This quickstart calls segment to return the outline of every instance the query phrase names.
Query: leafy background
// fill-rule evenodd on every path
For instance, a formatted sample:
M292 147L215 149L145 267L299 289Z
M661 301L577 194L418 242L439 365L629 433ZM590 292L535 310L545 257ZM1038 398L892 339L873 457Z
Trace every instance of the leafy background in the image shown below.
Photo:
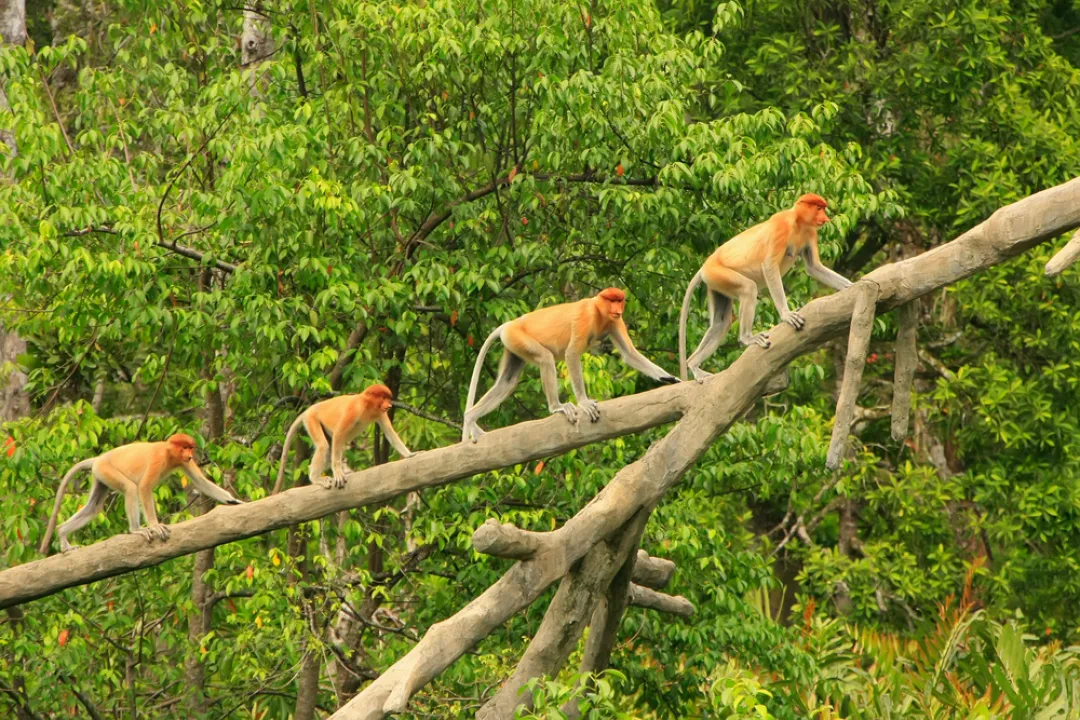
M488 0L262 2L258 54L246 58L239 3L31 0L27 7L28 44L0 50L0 71L11 110L0 117L18 152L0 156L0 288L3 328L28 342L16 363L28 372L29 413L8 422L1 471L0 567L34 560L59 478L72 463L118 444L183 430L198 436L208 474L247 500L268 494L282 437L300 404L386 381L407 404L458 421L478 344L501 321L614 284L629 291L627 316L636 345L662 366L674 370L678 308L687 280L714 246L812 190L829 198L833 220L821 234L825 261L850 277L949 240L1004 204L1075 176L1080 168L1080 8L1070 0L592 1ZM1076 717L1080 700L1080 452L1077 427L1080 286L1073 271L1051 281L1041 275L1052 248L1041 248L920 302L920 359L912 437L899 445L888 437L894 318L877 320L852 460L835 477L822 467L843 347L831 346L794 363L791 388L762 402L718 443L652 517L643 547L679 564L671 589L696 603L692 623L631 609L608 675L585 700L600 717ZM663 430L587 448L320 521L79 588L12 610L0 626L0 706L16 717L130 716L204 718L322 717L497 578L506 562L474 554L467 538L489 516L543 531L568 519ZM413 701L413 717L455 718L473 712L507 675L543 616L539 602L459 661ZM604 351L585 359L586 384L601 399L652 387ZM492 428L545 414L537 373L527 372L518 393L484 423ZM394 423L411 449L455 443L456 428L398 410ZM168 523L204 510L175 480L156 493ZM573 684L567 675L541 684L535 717L554 717ZM79 535L86 544L126 529L116 504ZM394 457L375 433L349 455L354 469ZM827 291L795 272L786 283L796 305ZM707 322L700 296L691 315L691 343ZM730 340L711 362L722 368L740 352ZM777 321L770 303L759 303L760 326ZM67 518L83 500L71 492L61 514Z

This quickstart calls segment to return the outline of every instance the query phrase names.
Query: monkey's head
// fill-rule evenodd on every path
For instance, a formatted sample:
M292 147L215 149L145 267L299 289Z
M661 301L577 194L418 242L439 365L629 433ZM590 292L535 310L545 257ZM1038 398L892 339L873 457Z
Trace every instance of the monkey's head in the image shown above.
M194 439L188 434L178 433L171 436L168 441L174 457L183 463L188 463L193 459L196 446Z
M819 195L810 193L801 196L798 200L795 207L798 219L800 223L812 225L819 228L829 221L829 219L825 212L827 205L826 200Z
M598 293L597 300L602 312L611 320L620 319L624 311L626 296L622 290L614 287L610 287Z
M380 384L375 384L370 386L364 391L364 395L371 401L373 407L380 412L388 412L393 406L393 393L386 385Z

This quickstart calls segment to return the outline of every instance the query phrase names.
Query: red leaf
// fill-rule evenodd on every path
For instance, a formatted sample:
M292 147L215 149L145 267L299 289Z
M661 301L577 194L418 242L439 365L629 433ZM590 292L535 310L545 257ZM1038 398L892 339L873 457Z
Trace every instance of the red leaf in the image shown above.
M67 643L69 638L69 629L63 629L59 634L58 639L58 643L60 647L64 647Z

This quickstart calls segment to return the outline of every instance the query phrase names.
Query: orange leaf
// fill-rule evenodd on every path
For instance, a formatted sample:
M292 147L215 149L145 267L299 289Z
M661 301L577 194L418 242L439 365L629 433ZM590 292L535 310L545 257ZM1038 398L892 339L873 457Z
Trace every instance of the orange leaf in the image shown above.
M248 581L253 580L254 571L253 566L249 565L246 569L246 574Z
M69 639L69 629L63 629L59 634L58 639L58 643L60 647L64 647L67 643Z
M624 168L620 162L616 167L616 172L617 176L622 177L624 174Z
M459 315L457 310L453 310L450 316L450 323L452 327L456 325Z
M541 460L537 464L534 470L534 475L539 475L542 471L545 466L545 462Z
M471 334L467 335L466 341L469 346L470 347L474 347L475 343L473 336Z
M507 182L511 184L518 171L516 164L510 171L508 175Z
M6 454L9 458L13 456L16 450L16 444L13 438L9 436L6 440L5 444L6 450Z

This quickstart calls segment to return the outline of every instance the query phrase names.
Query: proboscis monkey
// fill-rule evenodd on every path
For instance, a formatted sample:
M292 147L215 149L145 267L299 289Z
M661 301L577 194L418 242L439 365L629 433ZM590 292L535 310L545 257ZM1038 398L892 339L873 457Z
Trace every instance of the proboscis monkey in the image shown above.
M345 487L347 473L351 471L345 466L344 455L346 447L373 422L377 422L388 440L404 459L416 455L406 447L395 431L387 413L393 406L393 393L385 384L373 384L359 394L343 395L315 403L305 410L291 425L284 441L279 472L272 494L279 493L284 479L287 456L295 435L302 423L315 447L309 470L309 478L312 485L321 480L324 488ZM323 473L329 464L334 477L322 480ZM327 432L331 437L328 443L326 436Z
M86 505L58 528L61 551L66 552L73 548L67 536L86 525L102 510L110 490L123 494L130 533L141 533L150 542L156 537L162 540L169 538L169 528L158 521L153 493L158 484L174 470L179 469L187 476L197 491L219 503L236 505L243 503L207 479L194 459L195 440L187 434L179 433L162 442L137 442L115 448L95 457L79 462L68 471L61 481L54 507L39 552L47 555L67 484L77 472L90 468L94 479ZM140 505L148 526L140 529Z
M767 333L752 334L756 299L763 284L767 287L782 320L798 331L806 322L799 313L789 309L782 278L800 256L805 262L807 274L833 289L841 290L852 285L850 281L822 264L818 247L818 229L828 222L826 201L817 194L803 194L792 208L772 215L769 219L742 232L717 249L693 277L686 291L680 313L679 332L680 376L686 380L688 366L698 381L711 375L699 366L718 349L734 319L733 302L739 301L739 340L745 347L753 343L768 348L770 344ZM710 327L690 358L686 360L686 328L690 300L695 289L702 281L707 285Z
M622 317L626 298L622 290L611 287L593 297L537 310L499 326L486 339L480 350L471 379L463 425L463 440L472 439L475 443L484 433L476 422L497 408L514 391L527 362L540 367L542 383L551 413L562 413L572 423L577 422L579 412L586 414L595 423L601 416L596 402L588 397L582 375L581 356L594 341L610 336L627 365L659 382L674 383L679 380L641 355L633 345ZM495 385L473 406L484 359L496 337L501 340L505 348ZM565 359L577 405L561 402L558 393L556 361Z

